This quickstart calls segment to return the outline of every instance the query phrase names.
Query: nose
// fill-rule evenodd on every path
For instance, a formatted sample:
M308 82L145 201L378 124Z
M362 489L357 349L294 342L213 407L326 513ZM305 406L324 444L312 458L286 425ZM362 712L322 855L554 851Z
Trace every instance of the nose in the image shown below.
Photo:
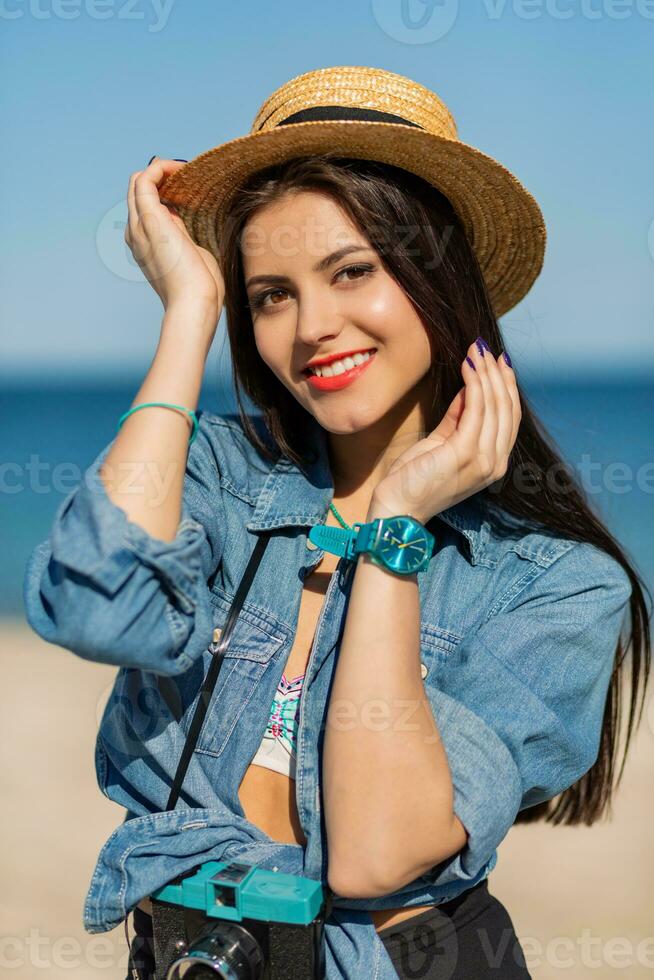
M340 334L343 326L343 318L325 293L315 289L310 295L306 291L298 301L297 310L296 340L299 347L306 351L321 345Z

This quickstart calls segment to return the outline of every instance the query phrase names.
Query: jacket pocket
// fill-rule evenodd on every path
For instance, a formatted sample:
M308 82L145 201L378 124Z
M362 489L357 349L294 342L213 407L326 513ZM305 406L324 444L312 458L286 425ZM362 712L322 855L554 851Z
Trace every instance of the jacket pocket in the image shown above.
M257 687L269 666L271 660L283 646L286 636L277 623L263 615L260 610L244 605L235 623L227 647L224 652L220 669L195 750L216 757L221 755L241 715L257 691ZM201 685L218 650L232 602L223 596L212 592L211 599L214 610L214 627L210 643L203 657L203 671L188 671L187 696L192 689L193 695L189 710L185 713L182 727L187 734L199 698Z
M422 622L420 631L421 653L421 672L425 683L435 682L441 672L451 667L454 655L461 638L457 635L435 624Z
M118 672L100 724L100 736L96 748L96 772L101 791L107 795L107 768L109 760L123 772L132 768L142 756L179 758L191 726L205 678L214 659L231 604L227 599L212 596L212 629L202 655L185 671L171 676L130 668L121 668ZM274 656L284 644L286 637L277 623L267 620L258 610L244 607L238 617L222 662L195 750L216 756L221 754L243 711L257 691L257 686Z

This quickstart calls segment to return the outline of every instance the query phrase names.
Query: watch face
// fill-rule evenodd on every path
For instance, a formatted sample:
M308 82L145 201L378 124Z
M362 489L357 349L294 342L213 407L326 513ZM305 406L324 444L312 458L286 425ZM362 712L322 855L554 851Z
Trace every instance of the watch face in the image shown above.
M389 568L408 573L418 570L432 554L432 542L425 528L418 522L406 517L386 518L383 530L375 550L378 557L382 559Z

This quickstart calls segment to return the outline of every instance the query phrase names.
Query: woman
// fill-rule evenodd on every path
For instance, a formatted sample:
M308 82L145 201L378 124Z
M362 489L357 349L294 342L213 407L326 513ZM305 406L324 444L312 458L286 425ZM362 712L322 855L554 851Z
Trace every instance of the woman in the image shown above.
M613 786L624 650L621 631L629 607L632 694L626 750L650 668L648 613L638 575L585 499L525 401L495 319L523 296L540 269L544 239L536 203L505 169L457 140L451 116L433 93L393 73L357 67L328 69L295 78L263 104L249 137L200 158L196 168L157 158L130 179L127 241L166 309L157 355L118 434L90 468L98 493L80 487L61 506L49 541L37 548L28 568L25 591L28 620L41 635L85 657L121 666L100 730L96 755L101 789L130 811L101 854L85 906L85 928L101 932L135 908L134 976L153 972L148 893L208 855L226 809L303 861L303 872L330 885L341 913L334 923L354 946L328 946L327 976L357 976L356 927L374 928L370 976L529 977L508 911L487 891L498 845L514 822L529 820L590 824L609 808ZM255 576L185 783L187 808L160 815L208 662L207 636L219 637L255 533L274 531L274 547ZM194 412L207 355L223 305L226 311L240 419ZM349 552L365 524L385 532L383 549ZM243 407L242 390L262 412L262 426ZM150 461L140 469L134 493L133 460Z

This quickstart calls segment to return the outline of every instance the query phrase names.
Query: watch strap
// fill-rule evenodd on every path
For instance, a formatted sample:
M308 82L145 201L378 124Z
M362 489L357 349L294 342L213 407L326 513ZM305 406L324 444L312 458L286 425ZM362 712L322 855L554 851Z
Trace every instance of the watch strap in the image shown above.
M377 537L379 519L373 519L373 521L366 523L355 523L352 527L358 531L352 545L352 553L353 557L357 557L360 553L368 553L371 549Z
M317 524L310 528L308 537L311 542L319 547L323 548L331 553L342 557L348 555L350 542L353 536L352 531L344 528L329 526L322 524Z

